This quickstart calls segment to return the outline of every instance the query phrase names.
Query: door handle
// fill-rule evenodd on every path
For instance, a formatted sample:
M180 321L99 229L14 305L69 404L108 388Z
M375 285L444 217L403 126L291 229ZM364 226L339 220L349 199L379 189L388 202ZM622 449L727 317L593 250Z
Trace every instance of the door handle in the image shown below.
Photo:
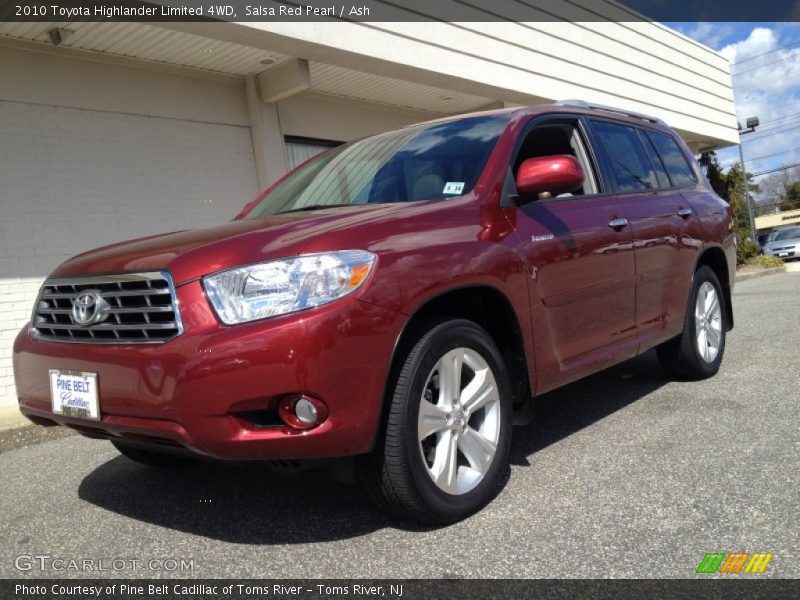
M683 218L687 218L693 214L693 210L690 208L682 208L677 211L677 215Z
M625 227L629 224L628 220L625 218L619 218L609 221L608 226L613 229L617 230L621 229Z

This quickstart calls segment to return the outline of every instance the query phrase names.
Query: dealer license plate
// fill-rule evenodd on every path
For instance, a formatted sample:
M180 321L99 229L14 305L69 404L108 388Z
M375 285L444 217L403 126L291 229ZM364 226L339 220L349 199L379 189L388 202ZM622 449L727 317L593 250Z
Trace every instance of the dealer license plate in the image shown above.
M67 416L95 420L100 420L98 387L97 383L97 374L88 372L59 370L49 370L52 407L53 412Z

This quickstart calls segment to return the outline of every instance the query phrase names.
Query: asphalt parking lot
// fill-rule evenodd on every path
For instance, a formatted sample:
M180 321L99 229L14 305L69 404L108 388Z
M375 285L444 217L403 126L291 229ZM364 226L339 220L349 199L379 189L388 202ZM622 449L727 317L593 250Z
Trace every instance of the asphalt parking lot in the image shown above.
M800 577L800 493L800 388L798 350L800 339L800 271L740 282L734 297L736 323L719 376L701 383L673 383L664 379L652 352L542 398L537 423L515 430L510 475L502 493L486 510L461 523L441 529L417 528L378 513L356 487L334 482L320 473L287 479L266 473L256 466L201 464L182 471L163 472L140 467L118 455L110 444L76 436L0 453L1 577L78 576L82 573L15 569L14 556L40 554L69 559L193 559L194 571L157 574L200 577L692 577L705 552L771 552L775 556L762 577ZM131 569L90 574L147 578L157 573Z

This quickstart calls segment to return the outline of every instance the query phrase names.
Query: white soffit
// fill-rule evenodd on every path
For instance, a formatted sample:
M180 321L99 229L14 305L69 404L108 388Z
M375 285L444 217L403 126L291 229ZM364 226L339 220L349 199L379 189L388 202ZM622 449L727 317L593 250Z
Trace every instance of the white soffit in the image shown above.
M142 23L108 22L48 22L20 23L2 22L0 26L0 37L41 43L43 47L57 51L50 43L48 32L55 27L72 31L59 46L114 56L120 56L143 60L152 63L186 67L199 70L238 76L260 74L293 58L283 54ZM358 71L313 61L310 65L312 91L344 98L350 98L395 107L414 109L443 114L456 114L485 107L492 99ZM265 65L264 61L274 61Z
M287 59L284 55L255 48L212 39L140 23L112 22L49 22L23 23L5 22L0 24L0 36L44 43L50 46L48 31L55 27L73 31L64 40L60 46L119 56L141 59L152 62L188 67L207 71L241 76L259 73L268 68L260 61L271 60L277 63Z

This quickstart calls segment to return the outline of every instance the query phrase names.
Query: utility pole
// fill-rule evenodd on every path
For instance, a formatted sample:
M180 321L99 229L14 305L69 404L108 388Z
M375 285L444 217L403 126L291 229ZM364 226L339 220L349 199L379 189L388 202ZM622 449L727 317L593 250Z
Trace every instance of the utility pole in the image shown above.
M741 136L749 133L753 133L760 124L759 118L755 116L746 119L746 129L743 130L740 123L738 125L740 140L738 147L740 156L740 160L744 181L747 206L751 231L751 240L757 244L757 234L751 197L750 195L743 151L743 145L741 140Z

